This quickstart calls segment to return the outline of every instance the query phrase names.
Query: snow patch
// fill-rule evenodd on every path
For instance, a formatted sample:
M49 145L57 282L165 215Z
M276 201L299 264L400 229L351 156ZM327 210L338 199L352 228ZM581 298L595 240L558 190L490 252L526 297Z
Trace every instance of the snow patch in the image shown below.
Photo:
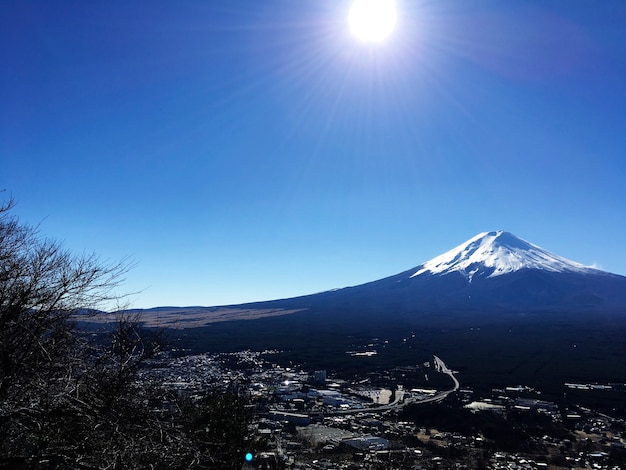
M455 248L421 265L411 278L427 273L436 274L459 272L465 276L470 284L475 277L494 277L524 269L539 269L554 272L598 273L597 269L580 264L549 252L508 232L502 231L481 233Z

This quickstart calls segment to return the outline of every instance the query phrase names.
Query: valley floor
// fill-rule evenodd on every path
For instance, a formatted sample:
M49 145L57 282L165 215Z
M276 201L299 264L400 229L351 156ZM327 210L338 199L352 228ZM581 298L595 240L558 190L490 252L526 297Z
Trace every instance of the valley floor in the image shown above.
M245 393L256 411L252 432L254 444L248 449L242 449L242 465L247 468L327 470L396 469L555 469L568 468L609 469L626 468L626 423L622 417L599 412L566 397L557 401L529 387L518 385L478 392L462 386L443 361L437 357L411 367L401 367L388 371L372 371L361 376L345 378L320 371L305 371L296 366L286 367L273 362L279 351L187 355L178 351L175 356L163 357L147 373L158 376L166 386L189 398L218 383L226 384L236 382L245 385ZM612 385L568 383L563 389L578 393L623 393ZM254 456L250 462L243 462L244 450Z

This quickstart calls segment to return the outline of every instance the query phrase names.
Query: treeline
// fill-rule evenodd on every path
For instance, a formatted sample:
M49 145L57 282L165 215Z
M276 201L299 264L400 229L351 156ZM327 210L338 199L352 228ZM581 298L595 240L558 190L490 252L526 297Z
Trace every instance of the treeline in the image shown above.
M77 315L93 315L98 307L118 299L115 291L121 284L129 266L126 260L116 264L103 263L94 255L74 256L57 242L41 236L36 228L24 224L11 214L15 202L10 200L0 206L0 468L13 469L241 469L244 452L252 445L248 439L251 413L244 396L236 386L206 391L200 398L182 398L166 391L155 381L139 380L138 374L145 362L161 350L164 341L159 334L147 334L138 327L137 319L121 314L105 341L96 341L76 329L73 320Z

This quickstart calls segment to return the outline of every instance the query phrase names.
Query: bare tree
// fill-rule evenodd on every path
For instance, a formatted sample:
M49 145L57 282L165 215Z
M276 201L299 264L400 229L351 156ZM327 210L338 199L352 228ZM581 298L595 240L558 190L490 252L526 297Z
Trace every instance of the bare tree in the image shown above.
M187 447L193 455L192 463L201 468L220 470L233 470L241 468L245 449L249 450L255 445L250 437L248 427L251 421L252 413L236 383L232 383L226 390L210 390L196 402L188 402L184 415L186 438L191 445Z
M41 236L36 228L22 223L10 214L15 202L10 201L0 206L0 469L127 469L240 468L249 431L250 415L244 394L238 389L207 391L204 398L195 400L181 399L162 387L158 380L141 378L139 374L146 361L160 351L163 341L159 332L141 330L139 317L118 312L113 327L96 341L76 328L73 319L94 315L101 306L117 299L115 291L129 267L126 261L110 264L104 263L95 255L74 256L57 242Z
M5 397L12 393L16 385L20 384L20 389L46 371L50 363L54 361L53 352L58 349L58 342L67 339L62 333L67 331L68 321L73 314L95 308L115 298L113 291L122 281L128 267L125 262L108 265L100 261L96 255L74 256L57 242L41 237L36 229L20 223L16 218L8 215L15 203L11 200L0 207L0 397Z
M122 281L128 267L126 261L107 265L94 255L74 256L57 242L41 236L36 228L22 223L10 213L15 204L12 199L0 206L0 438L0 456L42 456L50 444L51 417L57 414L68 414L70 409L59 410L76 391L77 378L84 369L84 346L72 327L72 315L88 312L116 298L114 290Z

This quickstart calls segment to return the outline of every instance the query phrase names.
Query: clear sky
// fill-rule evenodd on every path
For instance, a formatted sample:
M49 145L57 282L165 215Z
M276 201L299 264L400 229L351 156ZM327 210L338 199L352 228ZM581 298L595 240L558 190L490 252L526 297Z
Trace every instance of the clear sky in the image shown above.
M517 2L481 0L397 0L397 26L391 37L377 45L360 42L348 31L349 0L181 0L33 1L0 1L0 185L19 202L14 213L77 252L96 252L106 261L131 256L138 264L127 276L125 290L142 292L133 297L133 307L165 305L216 305L287 297L366 282L409 269L457 245L480 232L504 229L569 259L626 275L626 1L544 0Z

